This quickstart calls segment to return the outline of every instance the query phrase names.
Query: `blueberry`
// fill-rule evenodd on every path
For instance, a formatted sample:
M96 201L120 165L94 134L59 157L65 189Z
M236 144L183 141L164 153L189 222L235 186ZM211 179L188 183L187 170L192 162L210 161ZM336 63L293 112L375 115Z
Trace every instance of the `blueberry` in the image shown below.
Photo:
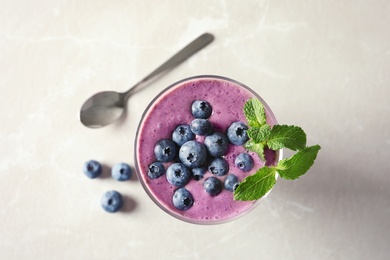
M102 167L100 163L94 160L90 160L86 162L85 162L83 166L83 171L86 176L90 178L95 178L100 175L102 171Z
M191 130L194 134L199 135L207 135L211 133L213 129L211 122L209 120L205 119L195 118L191 123Z
M233 174L228 174L230 175L227 175L224 181L224 185L225 189L230 191L232 192L238 187L239 183L237 176Z
M130 179L132 175L132 170L130 166L128 164L124 163L118 163L114 165L111 171L111 174L113 178L119 181L124 181Z
M199 167L195 168L192 168L191 170L193 179L197 181L202 179L207 171L207 167Z
M186 185L189 181L191 177L191 171L184 164L180 163L172 163L167 169L166 173L166 177L169 183L178 187L182 187Z
M154 151L157 161L163 162L167 162L171 161L176 158L177 152L177 148L174 142L170 140L166 139L165 139L158 141L154 148Z
M192 195L187 189L183 188L179 188L179 189L175 191L173 196L172 201L175 207L179 210L183 210L183 211L187 210L192 207L194 200Z
M184 144L185 142L196 139L195 138L195 134L191 131L191 127L189 125L183 124L185 125L181 125L177 126L177 127L172 134L172 139L176 144L180 146Z
M229 127L227 131L227 136L230 142L235 145L244 145L246 141L250 140L249 139L247 132L248 128L248 126L241 122L233 122Z
M208 167L209 171L213 174L217 175L218 176L222 176L228 173L229 169L229 165L227 161L225 159L219 158L214 158L210 163Z
M149 165L148 170L148 176L153 179L154 179L158 178L164 174L165 174L165 169L164 165L160 162L153 162L153 163Z
M212 176L213 177L210 177L205 180L203 185L206 192L210 194L211 196L215 196L219 194L222 190L222 188L223 186L221 181L217 178Z
M105 192L101 198L101 205L105 211L112 213L118 211L121 207L123 203L122 195L118 192L114 190L109 191Z
M202 100L198 100L194 101L191 107L191 111L193 116L196 118L200 118L205 119L209 118L212 112L212 108L210 104L206 101Z
M227 152L228 148L228 141L227 137L223 134L219 132L215 132L210 135L206 136L204 143L208 151L212 156L217 157L224 155Z
M253 167L254 163L252 158L249 154L245 153L242 153L238 155L235 160L235 165L240 169L245 172L246 172L250 171Z
M182 163L186 166L191 168L198 167L202 165L206 162L207 156L207 152L205 146L201 143L197 141L189 141L185 143L184 143L179 150L179 157Z

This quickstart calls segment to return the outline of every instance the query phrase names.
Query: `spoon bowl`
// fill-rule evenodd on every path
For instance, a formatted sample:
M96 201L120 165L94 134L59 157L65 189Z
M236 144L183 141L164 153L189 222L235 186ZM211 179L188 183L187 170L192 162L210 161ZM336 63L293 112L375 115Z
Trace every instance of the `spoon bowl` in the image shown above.
M81 108L80 115L80 119L83 124L91 128L97 128L105 126L112 123L121 117L123 113L125 105L125 94L113 91L104 91L95 94L86 101Z
M208 33L204 33L189 44L151 73L127 91L123 93L112 91L105 91L97 93L85 101L80 110L80 121L86 126L92 128L99 128L110 124L120 118L124 111L127 99L135 92L135 90L143 86L152 79L161 74L175 67L191 56L214 40L214 36Z

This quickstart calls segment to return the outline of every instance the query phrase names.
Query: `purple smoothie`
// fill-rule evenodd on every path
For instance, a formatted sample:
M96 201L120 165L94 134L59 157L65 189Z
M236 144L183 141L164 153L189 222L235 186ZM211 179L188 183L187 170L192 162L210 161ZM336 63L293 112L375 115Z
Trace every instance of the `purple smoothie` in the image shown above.
M171 139L172 132L179 124L190 124L194 118L191 112L191 106L194 100L206 100L211 104L213 111L209 119L213 125L214 131L226 133L227 128L234 122L240 121L246 124L248 123L243 112L243 106L248 99L255 97L262 101L266 110L267 123L272 126L277 123L271 111L262 99L247 87L230 79L216 76L199 76L183 80L170 86L155 98L148 107L145 112L138 128L135 147L135 163L138 176L144 188L157 205L171 215L187 222L201 224L211 224L222 223L235 218L247 212L255 206L259 201L233 201L233 192L223 189L221 193L213 197L206 192L203 187L204 180L211 176L217 177L223 182L226 176L215 176L208 171L202 180L197 181L192 179L184 187L193 194L194 204L190 209L183 211L176 209L172 202L173 192L179 188L170 184L164 175L156 179L149 178L147 174L149 165L156 161L154 153L154 146L160 139ZM223 156L229 163L229 173L235 174L240 181L253 174L260 168L264 166L264 162L260 160L257 154L246 150L243 146L237 146L229 144L228 152ZM237 168L234 163L236 156L244 152L250 154L254 160L254 168L248 172L244 172ZM274 164L279 160L278 152L267 150L265 155L267 164ZM203 142L204 137L196 135L196 140ZM164 163L166 169L172 163Z

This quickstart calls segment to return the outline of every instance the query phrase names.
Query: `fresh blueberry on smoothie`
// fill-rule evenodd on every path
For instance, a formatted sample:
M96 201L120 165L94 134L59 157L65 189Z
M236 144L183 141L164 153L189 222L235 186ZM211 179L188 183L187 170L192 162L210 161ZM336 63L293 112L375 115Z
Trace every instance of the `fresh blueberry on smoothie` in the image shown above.
M164 174L165 174L165 169L164 165L160 162L153 162L148 168L148 174L147 172L148 177L154 179L158 178Z
M186 124L182 124L184 125L179 125L174 131L172 135L172 140L179 146L183 145L185 142L196 139L195 138L195 134L191 131L191 129L190 125Z
M202 179L203 179L203 178L207 171L208 170L207 167L203 166L203 167L192 168L191 170L192 172L192 176L194 180L198 181Z
M248 128L244 123L240 122L233 122L229 127L227 131L227 136L230 142L235 145L244 145L249 139L247 132Z
M228 174L230 175L227 175L224 181L224 188L232 192L238 187L239 183L237 176L233 174Z
M185 211L189 209L193 205L194 201L192 194L186 189L185 188L181 188L177 190L174 193L172 200L173 204L178 210Z
M213 158L209 164L208 168L211 173L218 176L222 176L227 174L229 170L229 165L227 161L225 159L217 157L218 158Z
M253 167L254 163L252 158L249 154L245 153L242 153L238 155L235 160L235 165L241 170L246 172L250 171Z
M203 185L206 192L212 196L215 196L219 194L222 190L223 186L221 180L218 179L218 178L211 176L205 180Z
M186 185L189 181L191 177L191 173L189 168L187 168L184 164L180 163L172 163L168 168L166 172L166 177L168 181L168 182L177 187L182 187Z
M186 166L192 168L199 167L203 165L206 161L207 157L207 152L205 146L201 143L197 141L188 141L182 145L179 151L179 157L182 163Z
M212 125L210 121L206 119L196 118L191 123L190 128L193 133L197 135L207 135L211 133L213 129Z
M206 137L204 143L208 151L212 156L217 157L225 155L228 149L228 140L226 136L222 133L218 132L214 132Z
M156 159L161 162L167 162L171 161L175 158L177 153L177 149L175 144L174 142L170 140L165 139L158 142L157 142L154 148L154 151Z
M192 115L196 118L200 118L205 119L209 118L212 112L212 108L210 104L206 101L204 100L197 100L193 102L191 108Z

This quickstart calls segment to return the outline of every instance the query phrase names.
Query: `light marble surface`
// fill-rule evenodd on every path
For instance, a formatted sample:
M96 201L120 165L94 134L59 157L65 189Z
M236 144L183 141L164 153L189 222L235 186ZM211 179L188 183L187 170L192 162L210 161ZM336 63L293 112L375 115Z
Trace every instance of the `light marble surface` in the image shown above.
M381 0L299 1L138 1L66 0L18 1L2 0L0 12L0 148L0 259L320 259L388 259L390 236L390 104L390 1ZM157 207L149 198L136 179L123 183L112 180L107 173L101 178L90 180L80 170L87 159L97 159L109 167L121 160L133 165L133 147L136 128L144 109L153 96L170 84L183 78L200 74L215 74L231 77L255 89L270 105L280 123L301 125L307 133L309 145L319 143L322 147L316 163L307 175L294 182L280 180L265 202L243 218L223 225L209 226L191 225L172 218ZM131 98L125 120L101 129L94 130L86 128L78 121L78 110L84 100L94 93L103 90L125 90L194 38L205 31L213 33L217 40L182 65ZM110 189L116 189L126 197L125 211L108 215L99 205L100 195Z

